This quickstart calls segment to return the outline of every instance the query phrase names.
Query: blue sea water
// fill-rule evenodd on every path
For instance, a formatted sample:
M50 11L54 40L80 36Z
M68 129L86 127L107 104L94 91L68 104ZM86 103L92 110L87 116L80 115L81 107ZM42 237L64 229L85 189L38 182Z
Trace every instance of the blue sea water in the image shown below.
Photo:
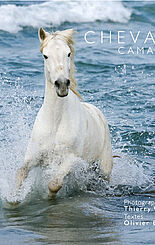
M57 1L53 1L0 1L0 8L0 137L0 245L25 244L118 244L155 244L155 235L153 221L155 217L154 207L155 203L155 189L154 139L154 107L155 45L150 33L148 42L144 43L150 31L155 39L155 1ZM49 200L47 196L45 177L41 170L33 170L26 182L19 197L20 205L13 207L5 201L11 202L15 198L12 194L15 184L15 178L16 170L22 165L27 144L36 115L43 102L44 92L43 58L39 51L40 45L38 38L38 28L42 25L48 32L73 28L78 32L75 36L76 44L75 64L77 71L75 75L79 90L84 100L97 106L108 119L114 155L121 156L115 159L110 184L105 183L100 176L98 168L90 169L85 162L79 162L77 167L65 179L63 187L55 199ZM126 201L132 207L145 207L148 211L124 211ZM101 34L102 30L105 36L109 37L111 31L111 44L108 37L101 44ZM88 40L96 43L88 44L84 39L84 34L89 31L94 31L88 34ZM118 44L118 31L122 31L119 35L124 37L119 40L124 43ZM131 31L135 39L140 30L136 44L132 40ZM149 221L148 225L138 224L138 225L132 223ZM141 49L144 47L144 54L137 52L137 47ZM125 220L131 221L129 225L125 225ZM124 54L117 52L119 47ZM140 218L133 216L140 214ZM153 51L148 53L148 49ZM126 215L131 215L127 219Z

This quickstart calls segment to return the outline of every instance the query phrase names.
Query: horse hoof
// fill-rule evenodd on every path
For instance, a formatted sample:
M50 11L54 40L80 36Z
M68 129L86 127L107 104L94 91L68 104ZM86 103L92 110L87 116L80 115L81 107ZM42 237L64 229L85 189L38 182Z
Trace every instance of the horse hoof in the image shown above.
M61 189L62 185L59 183L57 182L59 181L53 182L51 181L48 186L49 190L51 193L55 193L55 194Z
M8 209L13 209L18 207L20 203L19 201L11 201L5 200L5 208Z
M51 199L56 197L56 192L53 192L49 191L48 198Z

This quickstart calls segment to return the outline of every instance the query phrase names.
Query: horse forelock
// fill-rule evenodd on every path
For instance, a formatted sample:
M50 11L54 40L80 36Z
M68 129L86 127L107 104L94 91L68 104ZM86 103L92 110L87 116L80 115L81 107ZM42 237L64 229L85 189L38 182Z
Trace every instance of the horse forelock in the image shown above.
M76 88L77 88L77 84L75 80L73 75L75 71L74 59L74 55L75 51L73 46L74 42L72 34L73 36L74 31L68 30L68 33L66 29L66 31L57 31L55 33L51 34L48 35L41 44L40 49L41 54L43 52L43 48L47 46L50 40L51 41L53 39L61 40L65 42L69 47L71 51L71 59L70 76L70 81L71 83L70 88L80 99L81 97L79 93ZM63 33L65 32L65 34Z

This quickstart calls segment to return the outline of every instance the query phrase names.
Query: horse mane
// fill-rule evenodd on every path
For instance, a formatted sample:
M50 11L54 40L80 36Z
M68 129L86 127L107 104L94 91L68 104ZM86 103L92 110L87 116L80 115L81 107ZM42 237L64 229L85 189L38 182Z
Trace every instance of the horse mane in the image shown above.
M77 84L73 75L75 71L74 58L75 51L73 46L75 42L74 42L73 38L73 34L76 32L72 29L66 29L68 30L60 31L56 31L55 33L51 34L48 33L48 34L44 40L42 42L40 48L40 52L43 52L43 49L46 45L47 47L48 42L52 39L58 39L64 41L69 47L71 51L71 59L70 76L70 81L71 83L70 88L74 94L76 94L80 99L81 97L81 96L77 90Z

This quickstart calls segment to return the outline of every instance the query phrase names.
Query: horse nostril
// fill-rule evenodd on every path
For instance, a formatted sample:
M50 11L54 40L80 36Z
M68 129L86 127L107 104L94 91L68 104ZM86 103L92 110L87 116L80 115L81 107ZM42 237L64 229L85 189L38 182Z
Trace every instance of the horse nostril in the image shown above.
M70 80L68 78L67 81L66 85L69 86L70 86Z
M68 79L62 79L64 80L60 79L57 79L54 83L56 88L59 89L63 89L61 88L65 89L68 88L70 84L70 80Z
M58 89L60 86L60 84L58 80L55 81L55 85Z

